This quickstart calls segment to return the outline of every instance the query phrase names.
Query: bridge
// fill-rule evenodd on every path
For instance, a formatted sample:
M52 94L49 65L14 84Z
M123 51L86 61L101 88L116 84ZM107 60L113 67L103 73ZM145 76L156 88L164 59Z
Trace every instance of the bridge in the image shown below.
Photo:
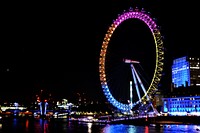
M124 119L118 120L114 120L110 123L115 124L120 124L118 123L125 124L142 125L149 125L153 124L157 125L168 124L200 124L200 117L198 116L162 116L148 117L142 116L144 117L132 117Z
M131 125L129 124L136 125L155 125L159 126L165 124L200 124L200 117L198 116L130 116L128 117L113 118L101 119L95 119L91 117L80 118L76 119L69 119L69 121L73 121L94 123L98 123L115 124L126 124Z

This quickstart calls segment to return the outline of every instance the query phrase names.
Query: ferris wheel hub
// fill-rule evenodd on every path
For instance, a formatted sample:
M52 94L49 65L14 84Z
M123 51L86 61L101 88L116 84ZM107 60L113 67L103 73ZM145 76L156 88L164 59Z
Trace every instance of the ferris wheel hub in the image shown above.
M138 61L128 59L124 59L122 60L126 63L141 63Z

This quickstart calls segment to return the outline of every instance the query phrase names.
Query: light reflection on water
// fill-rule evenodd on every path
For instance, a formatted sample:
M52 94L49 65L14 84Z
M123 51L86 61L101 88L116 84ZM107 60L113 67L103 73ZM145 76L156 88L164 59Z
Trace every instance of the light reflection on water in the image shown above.
M200 133L200 125L164 125L158 128L153 126L138 126L130 125L126 125L120 124L122 125L109 125L105 126L103 130L102 129L102 133Z
M127 133L133 133L142 132L138 130L140 130L140 128L141 127L132 125L126 125L120 124L118 125L107 125L105 128L104 126L103 133L117 133L115 132L120 133L124 133L122 132ZM144 127L141 128L142 130Z
M109 124L91 123L71 122L70 122L66 120L51 122L47 120L40 119L36 120L22 119L9 119L4 122L0 124L0 133L200 133L200 125L163 125L158 128L154 126L137 126L133 125L115 124Z
M181 132L188 133L200 133L200 125L165 125L163 129L163 132L166 133L175 133L180 132L183 133Z

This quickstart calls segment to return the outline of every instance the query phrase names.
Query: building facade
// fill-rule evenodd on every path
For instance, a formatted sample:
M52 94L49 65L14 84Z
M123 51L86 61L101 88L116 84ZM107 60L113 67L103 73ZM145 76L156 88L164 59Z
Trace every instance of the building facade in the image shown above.
M184 96L186 97L181 97L167 98L163 98L163 112L173 116L186 116L190 115L195 116L193 115L198 116L200 116L200 96L187 96L189 97Z
M200 70L199 57L193 57L183 56L185 57L178 58L174 60L173 59L172 70L172 88L168 90L170 91L165 92L165 93L162 99L163 105L162 112L166 113L169 115L176 116L180 116L193 115L200 116Z
M172 71L172 81L173 85L175 88L183 86L185 87L188 86L200 86L200 70L199 57L193 57L183 56L185 57L178 58L173 60Z

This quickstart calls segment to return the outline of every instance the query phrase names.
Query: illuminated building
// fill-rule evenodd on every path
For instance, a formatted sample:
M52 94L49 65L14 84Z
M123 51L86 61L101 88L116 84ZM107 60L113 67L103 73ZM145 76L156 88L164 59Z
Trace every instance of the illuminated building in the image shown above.
M181 97L167 98L163 98L163 112L173 116L180 116L193 115L200 116L200 96L190 96L186 97Z
M200 86L200 69L199 58L193 57L183 56L185 57L178 58L173 60L172 71L172 82L175 88L183 86L185 87L188 86Z
M165 93L163 99L162 97L163 106L162 110L163 112L168 114L169 115L177 115L181 116L192 115L200 116L200 73L199 58L195 57L191 57L186 56L179 58L173 60L172 71L172 83L173 85L171 89Z

